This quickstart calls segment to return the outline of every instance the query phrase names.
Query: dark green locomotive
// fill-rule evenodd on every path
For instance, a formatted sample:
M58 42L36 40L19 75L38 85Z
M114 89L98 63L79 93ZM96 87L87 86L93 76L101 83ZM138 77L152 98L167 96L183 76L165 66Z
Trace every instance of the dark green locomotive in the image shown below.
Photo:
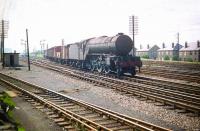
M111 73L111 72L115 73L119 76L120 76L125 73L129 73L134 76L136 73L136 67L137 67L141 68L142 64L140 57L133 56L129 54L132 49L132 41L130 37L121 33L118 34L112 37L103 36L95 38L91 38L83 41L71 44L69 44L62 49L62 46L61 49L61 53L63 57L57 58L61 63L66 64L80 68L86 69L94 71L97 71L101 73Z

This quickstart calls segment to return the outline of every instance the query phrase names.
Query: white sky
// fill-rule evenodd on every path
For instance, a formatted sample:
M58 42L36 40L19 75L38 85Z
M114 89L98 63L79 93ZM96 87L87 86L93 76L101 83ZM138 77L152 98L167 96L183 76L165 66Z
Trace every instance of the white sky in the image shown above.
M28 28L29 32L29 40L31 51L34 49L40 49L40 40L47 40L44 42L48 43L49 47L61 44L61 39L65 39L65 44L75 42L92 37L97 37L103 35L113 36L119 32L122 32L129 35L129 17L133 14L138 16L139 24L138 34L135 39L137 49L141 43L145 48L147 44L153 45L155 44L160 45L164 42L170 44L177 41L176 36L178 31L180 34L180 42L188 41L189 42L200 40L200 0L0 0L1 3L7 1L7 3L3 6L6 7L4 18L10 22L8 38L6 40L5 46L14 50L21 51L25 48L21 44L21 39L25 39L25 29Z

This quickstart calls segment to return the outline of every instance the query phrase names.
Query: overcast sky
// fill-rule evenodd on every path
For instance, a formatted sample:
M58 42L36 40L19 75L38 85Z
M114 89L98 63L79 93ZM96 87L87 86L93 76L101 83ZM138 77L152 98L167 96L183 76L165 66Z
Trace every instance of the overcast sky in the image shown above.
M147 44L153 45L155 44L160 45L164 42L171 45L171 43L177 41L177 32L180 32L180 42L186 42L184 41L192 42L200 39L200 0L0 0L0 11L4 10L4 17L1 12L0 15L10 22L8 38L6 40L6 47L10 47L14 50L21 51L25 47L21 45L21 39L25 39L25 29L28 28L29 32L29 41L31 50L40 48L40 40L47 40L44 42L48 43L49 47L61 44L61 40L64 39L66 44L69 43L75 42L92 37L96 37L104 35L112 36L120 32L122 32L129 35L129 16L134 15L138 16L138 34L135 41L137 48L141 43L145 48Z

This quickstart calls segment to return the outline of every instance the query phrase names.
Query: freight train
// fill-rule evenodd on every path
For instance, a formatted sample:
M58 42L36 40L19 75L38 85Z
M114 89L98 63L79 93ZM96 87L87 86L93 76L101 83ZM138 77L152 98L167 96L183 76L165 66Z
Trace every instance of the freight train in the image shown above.
M56 46L46 50L45 53L45 57L53 61L60 62L58 63L65 64L82 69L85 69L93 71L97 71L101 73L116 73L118 77L119 77L125 73L130 73L133 77L136 73L136 67L140 68L142 65L142 61L141 63L140 57L134 56L133 56L129 53L131 52L133 43L130 37L122 33L118 33L117 35L110 37L104 36L93 38L88 39L78 42L64 46L64 45L60 46Z

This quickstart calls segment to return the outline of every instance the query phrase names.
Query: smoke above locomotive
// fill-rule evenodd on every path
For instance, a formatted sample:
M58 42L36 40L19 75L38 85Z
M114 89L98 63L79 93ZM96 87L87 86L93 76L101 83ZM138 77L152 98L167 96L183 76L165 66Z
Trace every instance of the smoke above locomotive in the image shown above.
M131 50L133 45L132 41L130 37L121 33L120 33L115 36L111 37L103 36L95 38L89 39L87 42L87 46L89 49L89 53L103 53L107 54L124 55L128 55Z

